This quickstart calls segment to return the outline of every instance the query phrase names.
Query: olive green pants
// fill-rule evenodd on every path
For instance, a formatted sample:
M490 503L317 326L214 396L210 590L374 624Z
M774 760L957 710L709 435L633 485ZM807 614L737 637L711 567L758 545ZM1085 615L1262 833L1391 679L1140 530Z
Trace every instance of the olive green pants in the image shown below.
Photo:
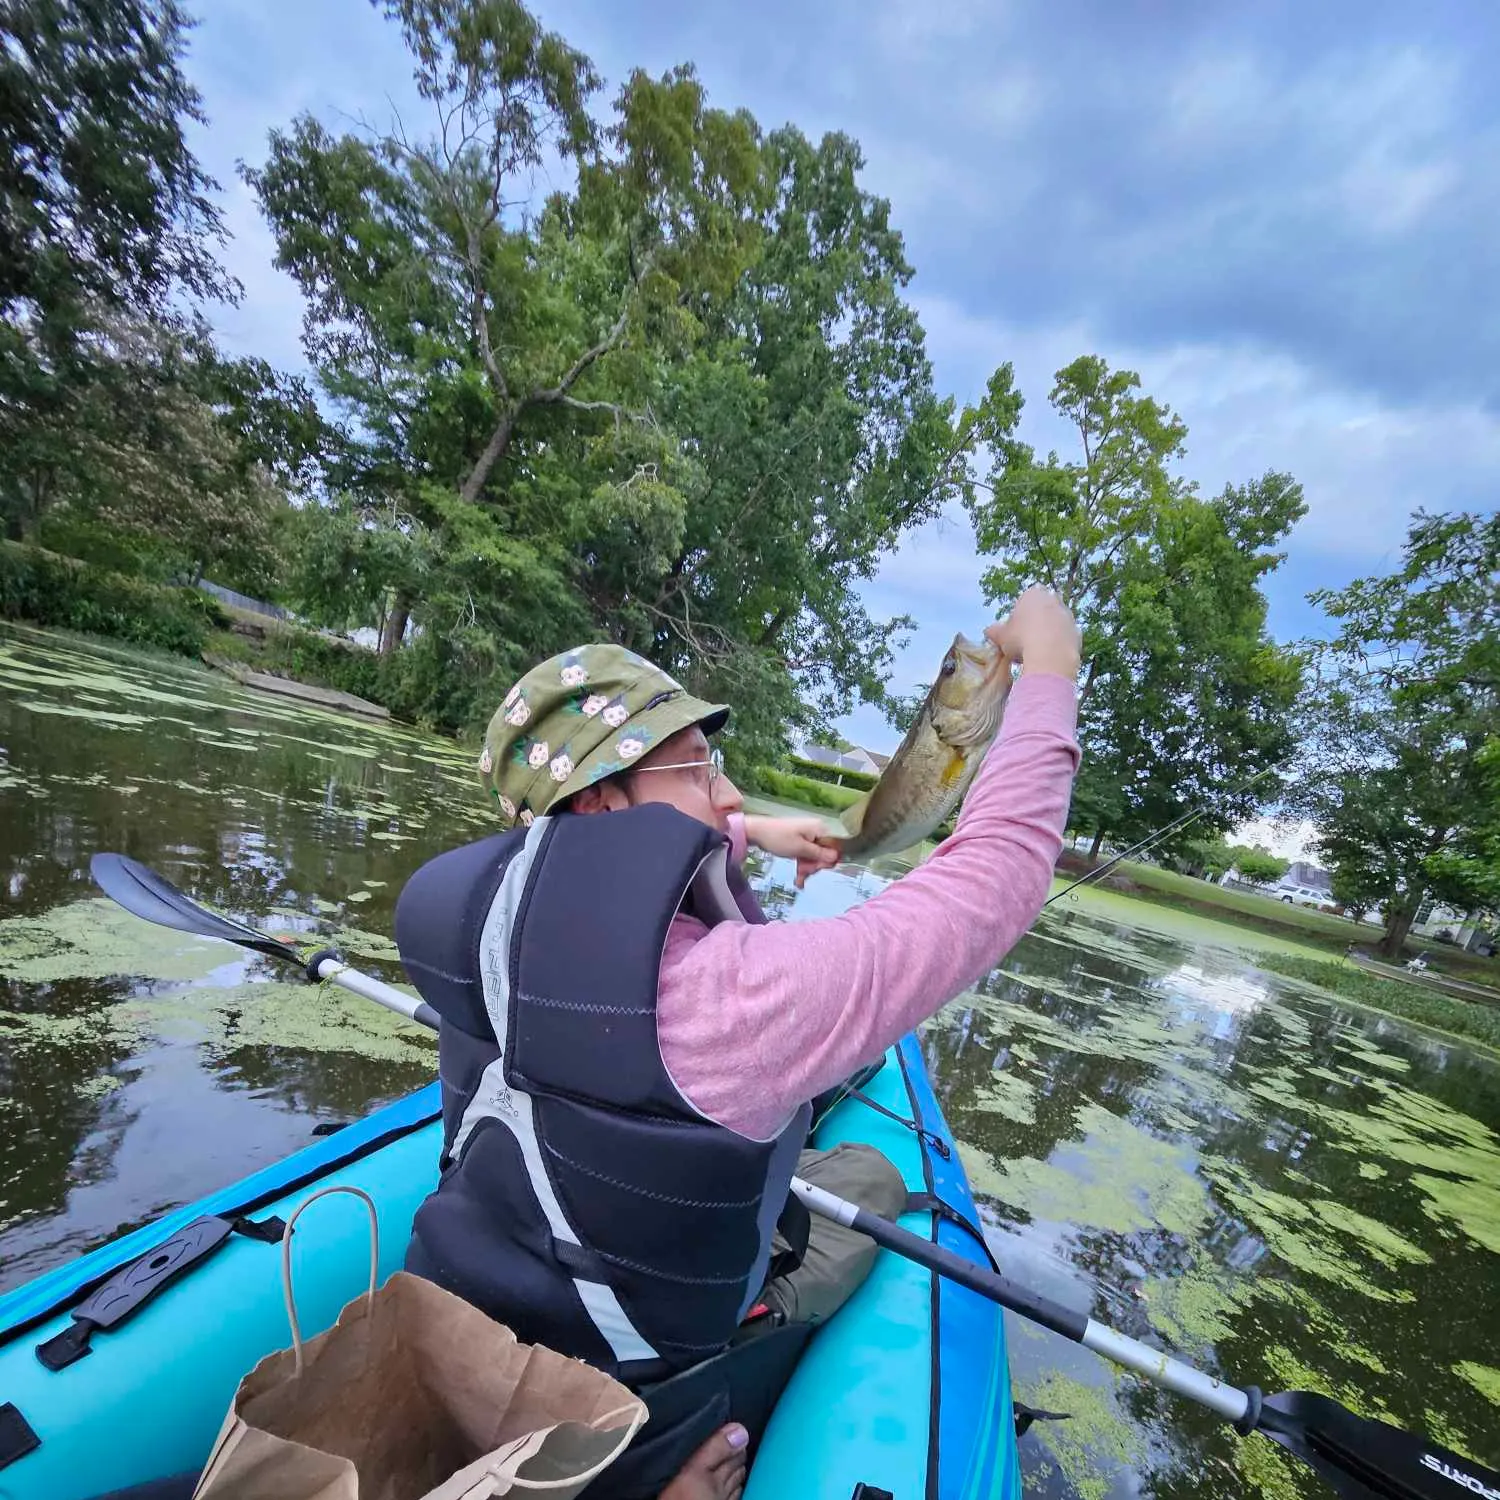
M761 1298L783 1322L822 1322L835 1313L870 1273L877 1251L876 1244L860 1232L813 1214L806 1253L798 1268L766 1284ZM799 1157L797 1176L882 1217L896 1219L904 1209L908 1190L898 1170L880 1152L865 1144L845 1143L828 1150L804 1150ZM773 1241L773 1254L789 1247L779 1233Z

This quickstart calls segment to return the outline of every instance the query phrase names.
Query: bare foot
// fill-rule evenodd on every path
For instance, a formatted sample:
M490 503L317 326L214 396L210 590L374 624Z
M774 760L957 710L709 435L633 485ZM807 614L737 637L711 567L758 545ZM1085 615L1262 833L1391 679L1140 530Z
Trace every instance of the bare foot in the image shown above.
M745 1450L749 1435L744 1427L732 1423L718 1430L689 1460L662 1493L659 1500L739 1500L746 1480Z

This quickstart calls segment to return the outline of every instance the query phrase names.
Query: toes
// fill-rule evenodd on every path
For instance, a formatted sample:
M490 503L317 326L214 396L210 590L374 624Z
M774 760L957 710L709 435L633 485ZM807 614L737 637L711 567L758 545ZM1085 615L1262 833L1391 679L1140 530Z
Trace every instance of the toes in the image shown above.
M736 1423L731 1423L720 1429L698 1450L689 1465L696 1464L701 1460L712 1471L743 1469L745 1458L745 1451L749 1435L744 1427Z
M688 1460L661 1496L659 1500L737 1500L744 1488L748 1431L738 1423L731 1423L717 1430Z

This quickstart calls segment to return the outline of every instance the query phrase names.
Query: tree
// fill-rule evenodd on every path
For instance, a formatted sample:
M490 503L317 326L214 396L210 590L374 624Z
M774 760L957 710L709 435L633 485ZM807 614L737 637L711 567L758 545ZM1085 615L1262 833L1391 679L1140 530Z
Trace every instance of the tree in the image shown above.
M1217 879L1234 865L1234 852L1222 837L1212 836L1207 838L1195 837L1185 840L1173 852L1170 861L1174 868L1198 878Z
M49 507L37 534L44 543L82 556L107 548L102 560L195 580L211 569L225 582L259 593L273 586L278 570L274 522L286 499L275 477L277 443L247 441L232 385L245 378L239 366L224 363L201 333L184 333L152 321L132 322L116 314L95 335L108 350L90 381L73 389L63 410L67 426L56 438L67 449L48 485Z
M589 62L511 1L391 0L437 122L432 137L362 130L335 136L309 117L273 135L267 163L248 172L286 267L307 295L303 344L344 425L323 479L347 515L331 519L327 545L377 555L391 598L381 649L411 644L468 687L461 717L477 717L527 661L600 632L650 654L698 690L733 695L742 753L760 755L860 695L879 700L898 622L870 620L855 590L902 533L956 493L952 409L934 396L919 323L899 293L911 273L885 203L860 188L858 147L834 135L815 146L790 128L765 138L749 115L712 109L691 69L629 77L600 129L583 108L599 82ZM549 140L577 170L576 186L534 203L530 177ZM390 546L366 547L345 522L397 535ZM337 614L355 597L324 601Z
M1367 912L1377 908L1386 891L1385 882L1372 869L1353 862L1345 862L1337 866L1331 873L1331 894L1333 901L1355 921L1362 921Z
M1464 909L1488 906L1493 899L1491 840L1495 805L1492 743L1500 733L1500 516L1463 513L1435 516L1417 512L1408 530L1401 566L1388 576L1361 578L1340 591L1320 590L1310 596L1339 624L1336 636L1322 647L1318 731L1307 744L1304 803L1322 829L1322 850L1340 881L1386 903L1382 953L1396 956L1423 901L1429 894Z
M702 306L702 333L688 357L668 372L662 419L684 438L680 526L655 573L623 577L609 565L592 567L584 582L596 613L610 628L710 692L733 696L743 754L769 758L783 741L786 725L817 731L860 698L880 704L894 643L909 620L872 620L856 591L907 531L958 496L963 467L949 403L936 397L920 322L900 293L912 274L886 204L860 187L862 156L853 140L834 134L815 144L790 127L774 132L763 149L771 200L757 222L756 254L723 300Z
M173 0L8 0L0 6L0 440L8 459L0 483L0 507L9 536L29 536L53 499L67 467L69 426L80 405L95 400L91 387L111 376L112 325L181 324L183 300L233 296L234 289L213 259L223 231L210 195L215 185L202 172L186 142L185 122L202 119L200 101L180 70L186 19Z
M1259 797L1242 785L1258 773L1287 764L1295 747L1289 719L1302 679L1302 659L1270 641L1260 580L1283 559L1275 549L1305 510L1300 485L1275 472L1204 501L1168 467L1182 453L1187 428L1169 409L1139 393L1139 377L1089 355L1058 371L1050 402L1077 429L1082 460L1040 459L1014 436L1023 405L1008 364L995 373L979 406L964 412L961 435L986 447L992 463L986 480L971 478L967 498L981 552L999 559L983 577L987 596L1002 608L1034 582L1052 587L1077 615L1083 634L1080 733L1085 756L1074 800L1074 820L1094 833L1094 854L1107 834L1133 840L1192 805L1207 805L1206 826L1223 830L1253 810Z
M1234 866L1245 880L1255 884L1270 884L1280 879L1290 867L1288 860L1272 855L1264 850L1231 845L1229 850Z
M1500 739L1489 739L1475 755L1474 764L1481 788L1481 802L1472 824L1460 830L1452 847L1427 857L1424 869L1437 893L1461 910L1479 910L1494 918L1500 915Z

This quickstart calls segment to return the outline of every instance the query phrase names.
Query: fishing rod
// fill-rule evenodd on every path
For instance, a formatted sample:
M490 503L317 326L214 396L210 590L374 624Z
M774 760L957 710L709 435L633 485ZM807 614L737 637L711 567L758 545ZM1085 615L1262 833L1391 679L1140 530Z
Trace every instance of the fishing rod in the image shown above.
M1130 847L1116 854L1103 864L1094 868L1050 897L1043 904L1044 908L1081 886L1099 878L1126 859L1149 850L1204 815L1209 810L1206 805L1194 811L1189 811ZM1237 795L1273 773L1274 768L1267 768L1231 791Z
M1500 1500L1500 1473L1400 1428L1360 1416L1325 1395L1295 1391L1266 1396L1255 1386L1239 1388L1102 1324L795 1176L790 1188L813 1213L863 1233L878 1244L1216 1413L1245 1437L1257 1431L1306 1462L1346 1500ZM224 940L295 965L313 979L332 983L436 1030L440 1023L435 1010L391 985L352 969L329 948L307 955L251 927L201 907L151 869L116 853L100 853L91 860L91 875L106 895L145 920L196 935Z

